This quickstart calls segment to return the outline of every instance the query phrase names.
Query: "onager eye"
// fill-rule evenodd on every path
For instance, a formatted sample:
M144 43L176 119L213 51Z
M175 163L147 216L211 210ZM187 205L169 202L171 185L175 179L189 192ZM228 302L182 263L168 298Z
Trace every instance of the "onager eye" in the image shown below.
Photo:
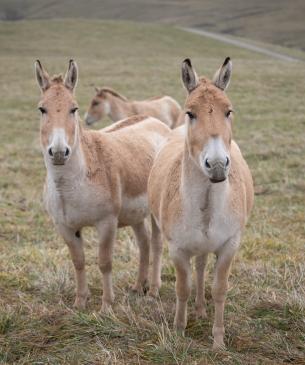
M187 116L191 119L189 120L194 120L196 117L192 112L188 111L187 110L186 115L189 115Z
M75 114L75 113L78 109L78 107L75 107L71 109L70 112L71 114Z
M93 107L99 105L99 101L93 101L92 104Z
M39 107L38 109L40 110L41 114L46 114L47 112L47 110L43 107Z
M229 118L233 112L233 110L230 110L226 112L226 118Z

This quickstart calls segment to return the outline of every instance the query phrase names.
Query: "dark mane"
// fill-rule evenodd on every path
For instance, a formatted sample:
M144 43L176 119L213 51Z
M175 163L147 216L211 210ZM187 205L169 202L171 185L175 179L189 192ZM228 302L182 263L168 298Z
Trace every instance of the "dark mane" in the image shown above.
M104 92L106 93L110 93L110 94L119 98L124 101L128 101L128 99L124 96L118 93L112 89L108 87L105 87L100 89L97 95L101 96Z
M56 84L63 83L64 79L63 81L63 77L62 74L58 74L60 75L56 75L52 76L51 81L53 83L58 83Z

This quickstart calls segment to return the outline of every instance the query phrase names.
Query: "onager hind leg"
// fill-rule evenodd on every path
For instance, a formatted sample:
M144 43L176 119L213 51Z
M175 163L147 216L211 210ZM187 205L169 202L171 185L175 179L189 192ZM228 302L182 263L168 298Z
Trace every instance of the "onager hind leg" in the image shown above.
M217 254L217 260L215 266L215 273L212 290L212 295L214 303L215 309L215 315L212 333L214 338L213 349L221 349L225 348L224 341L224 335L225 331L224 326L224 308L227 290L228 290L228 279L230 272L231 264L238 247L240 238L238 234L238 236L231 239L227 242Z
M149 252L150 248L149 239L149 235L144 221L136 225L132 226L133 231L134 231L138 247L139 247L139 265L138 274L136 282L132 288L132 290L138 293L142 294L145 289L145 285L147 284L149 264Z
M74 307L81 309L85 309L87 299L89 292L86 278L85 265L85 257L83 247L83 241L81 235L81 231L76 231L62 225L58 225L57 229L64 239L69 249L71 258L74 265L76 281L76 298L74 303Z
M98 232L99 238L98 262L100 270L102 274L103 290L101 312L106 313L111 310L111 306L114 300L114 296L112 284L112 261L113 247L115 239L117 228L117 219L110 219L105 221L99 222L96 227Z
M158 293L161 286L161 277L162 255L162 240L161 233L159 229L153 216L151 216L152 229L151 242L152 265L151 283L150 284L149 295L154 297L158 296Z
M187 322L187 302L191 292L192 281L191 272L190 257L181 251L175 252L170 252L171 257L174 263L176 270L176 312L174 322L174 326L177 332L184 334Z
M197 255L195 264L196 270L196 297L195 301L196 309L196 314L197 318L206 318L207 316L206 308L205 291L205 269L207 261L208 255L206 254L204 255L198 256Z

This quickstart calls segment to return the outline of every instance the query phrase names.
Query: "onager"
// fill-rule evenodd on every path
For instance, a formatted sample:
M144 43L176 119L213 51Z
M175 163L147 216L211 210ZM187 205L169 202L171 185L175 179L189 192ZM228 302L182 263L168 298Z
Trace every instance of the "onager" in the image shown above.
M215 274L212 289L212 295L215 307L215 315L213 329L214 342L213 349L224 348L224 307L230 269L233 258L238 249L242 233L253 204L253 184L251 174L238 146L232 139L232 104L224 92L229 83L232 67L231 61L228 57L222 66L216 73L212 82L203 77L199 79L188 58L184 61L182 67L182 79L188 94L185 106L185 125L175 130L172 136L159 153L155 161L149 178L148 191L150 206L156 223L169 243L169 251L176 270L176 309L174 325L177 330L183 333L187 322L187 303L191 290L191 257L196 256L196 312L198 317L206 317L206 305L204 291L204 271L209 253L216 254ZM160 241L152 242L152 262L153 270L150 294L157 295L161 282L161 264L162 246Z
M44 191L44 198L47 210L54 222L56 228L68 246L75 270L76 282L76 299L74 305L78 308L85 308L88 292L85 270L85 259L81 231L84 226L96 226L99 238L99 250L98 261L103 280L102 311L108 311L114 299L112 284L112 254L117 228L130 225L134 231L140 254L138 277L133 287L135 291L141 292L146 282L149 262L149 239L144 220L149 214L147 191L147 182L153 160L161 143L165 141L170 129L160 121L150 117L137 116L117 123L103 131L91 131L83 129L80 124L74 92L77 83L78 73L76 63L71 59L65 78L61 76L49 77L38 60L35 64L37 80L42 92L39 108L41 112L41 125L40 129L41 145L47 173ZM158 232L154 234L154 226L152 238L159 239Z
M175 125L181 111L180 105L172 98L168 96L156 97L151 99L140 101L130 101L125 97L110 88L104 88L100 89L96 88L96 94L91 102L88 110L84 117L86 124L90 125L100 120L107 115L114 122L115 122L128 117L141 114L152 116L162 121L171 128Z

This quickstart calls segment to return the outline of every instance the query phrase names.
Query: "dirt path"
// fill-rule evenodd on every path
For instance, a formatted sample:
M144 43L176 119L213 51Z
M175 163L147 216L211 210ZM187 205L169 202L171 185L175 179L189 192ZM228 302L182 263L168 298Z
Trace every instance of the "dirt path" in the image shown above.
M293 62L297 62L299 61L304 62L303 60L283 54L271 51L267 49L248 43L235 39L230 38L224 35L210 32L194 28L181 28L184 30L192 33L199 34L206 37L213 39L242 48L246 49L266 55L284 61Z

